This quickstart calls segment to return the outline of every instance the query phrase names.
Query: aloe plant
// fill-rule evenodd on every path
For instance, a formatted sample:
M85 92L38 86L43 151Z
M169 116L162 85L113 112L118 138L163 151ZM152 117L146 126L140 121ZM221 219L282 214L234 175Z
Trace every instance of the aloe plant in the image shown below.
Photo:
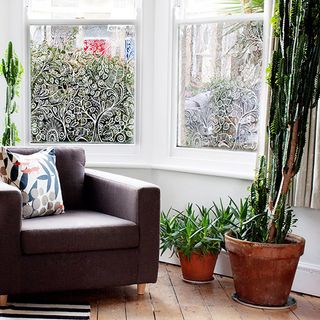
M15 52L14 53L12 42L9 42L8 47L5 54L5 58L2 59L0 67L0 74L4 76L7 84L6 93L5 120L4 127L4 132L2 136L2 145L7 146L15 145L16 142L20 142L20 138L18 136L18 131L16 126L11 117L13 113L17 112L17 104L15 100L16 97L19 96L19 89L21 82L24 69L23 68Z
M286 206L287 196L292 179L299 171L308 129L308 116L310 109L317 106L320 93L320 27L320 2L316 0L277 0L276 5L276 14L277 18L275 31L279 41L278 47L273 53L272 62L268 78L271 91L271 104L268 130L270 153L268 160L269 175L269 210L271 218L268 233L268 242L280 242L284 239L283 234L287 229L286 225L292 217Z
M239 239L257 242L266 242L268 233L268 213L267 209L268 193L268 187L266 173L266 160L263 155L260 159L260 165L256 175L255 179L250 188L249 196L243 201L241 200L239 206L233 201L235 200L230 199L230 204L233 213L237 220L237 228L234 229L234 233Z
M188 204L187 208L183 211L173 210L176 214L172 215L171 210L166 213L162 211L160 221L161 255L168 249L173 250L174 254L180 252L189 259L192 253L198 253L202 255L205 255L210 253L215 254L219 253L224 240L224 233L230 228L229 221L231 214L230 209L225 210L223 207L215 207L207 208L203 206L196 206L198 210L195 210L193 204Z

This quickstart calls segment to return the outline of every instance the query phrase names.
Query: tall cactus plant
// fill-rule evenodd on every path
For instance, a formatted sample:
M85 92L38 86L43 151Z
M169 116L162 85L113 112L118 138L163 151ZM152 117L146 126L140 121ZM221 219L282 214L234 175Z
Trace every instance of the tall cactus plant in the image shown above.
M306 134L308 126L308 119L309 109L317 107L320 91L320 0L277 0L276 7L278 19L276 31L279 42L277 49L273 53L269 82L271 89L271 104L268 130L270 155L268 160L270 176L269 195L269 211L272 217L269 227L268 242L280 242L281 233L287 220L286 211L286 200L292 179L299 170L306 139Z
M23 68L15 52L14 53L12 42L9 42L7 50L5 54L5 58L2 59L0 67L0 74L4 76L7 84L6 93L5 120L4 127L4 132L2 136L2 145L7 146L15 145L15 143L20 141L18 135L18 131L14 122L12 122L12 114L17 112L17 104L15 100L16 97L19 96L19 89L24 69Z

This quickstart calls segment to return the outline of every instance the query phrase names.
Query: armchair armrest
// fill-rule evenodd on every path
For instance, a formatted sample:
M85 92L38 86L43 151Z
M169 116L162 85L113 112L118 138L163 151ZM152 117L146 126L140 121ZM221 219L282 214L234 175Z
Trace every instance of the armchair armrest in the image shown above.
M15 187L0 181L0 255L1 259L0 268L0 293L8 292L13 282L19 282L19 257L21 256L20 241L21 219L22 201L21 192Z
M160 191L158 187L152 184L142 181L118 175L86 168L84 186L86 202L90 209L112 215L135 222L139 227L139 255L138 278L137 283L155 282L157 277L159 250L159 228L160 206Z
M90 169L85 169L85 190L86 204L91 209L112 215L140 224L141 220L146 214L140 210L143 209L147 209L147 213L149 211L158 205L157 215L159 216L160 206L160 192L158 187L152 184L143 181L101 171ZM157 199L159 201L153 201Z

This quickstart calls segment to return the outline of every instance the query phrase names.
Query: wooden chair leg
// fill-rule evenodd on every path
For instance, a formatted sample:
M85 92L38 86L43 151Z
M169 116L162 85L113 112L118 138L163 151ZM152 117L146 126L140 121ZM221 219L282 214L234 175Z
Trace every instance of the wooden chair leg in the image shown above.
M7 300L8 296L6 295L0 295L0 306L6 306L7 304Z
M146 284L137 284L137 294L140 295L144 295L146 286Z

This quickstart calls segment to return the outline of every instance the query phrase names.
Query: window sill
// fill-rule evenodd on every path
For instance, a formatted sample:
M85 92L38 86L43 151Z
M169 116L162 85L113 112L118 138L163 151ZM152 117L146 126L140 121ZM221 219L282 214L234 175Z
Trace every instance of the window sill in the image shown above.
M186 166L167 164L162 164L158 163L154 164L144 163L139 162L135 163L125 163L101 162L93 162L89 161L86 163L86 167L93 168L104 168L132 169L158 170L168 171L172 171L184 173L203 175L215 176L222 177L239 179L244 180L253 180L254 176L254 172L246 171L224 170L216 168L216 169L205 167Z
M254 176L254 172L244 171L241 172L237 171L228 170L222 169L216 169L205 167L184 166L155 164L153 166L152 164L152 169L170 171L174 171L184 173L215 176L222 177L239 179L244 180L253 180Z
M54 146L71 147L84 147L87 156L86 167L93 168L103 168L134 169L157 170L170 171L193 174L232 178L246 180L253 180L256 157L256 153L229 152L231 151L215 150L213 153L212 150L187 149L175 148L175 152L172 152L171 156L162 154L154 155L156 161L152 161L146 153L140 154L140 146L136 145L106 145L74 144L59 144ZM54 144L36 144L30 143L29 147L46 147Z
M86 167L91 168L117 168L122 169L120 168L127 169L151 169L152 167L150 164L142 162L133 162L129 163L121 162L101 162L87 161L86 163Z

